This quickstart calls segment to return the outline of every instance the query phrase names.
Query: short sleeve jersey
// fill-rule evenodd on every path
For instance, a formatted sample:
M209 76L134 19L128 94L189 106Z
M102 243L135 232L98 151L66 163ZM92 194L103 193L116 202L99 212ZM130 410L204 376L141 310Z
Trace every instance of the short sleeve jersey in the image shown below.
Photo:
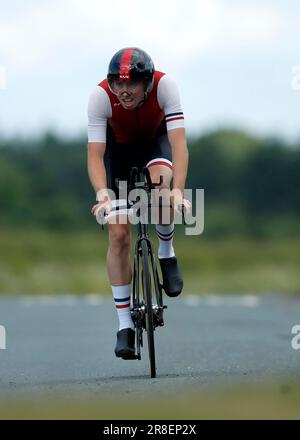
M179 93L176 83L167 75L159 71L155 71L153 87L151 91L146 94L146 98L141 106L131 110L124 109L116 95L110 91L106 78L99 83L90 96L88 107L88 142L106 142L106 133L107 123L111 126L117 141L127 143L138 140L154 138L160 125L165 121L167 130L184 127L184 116L181 105Z

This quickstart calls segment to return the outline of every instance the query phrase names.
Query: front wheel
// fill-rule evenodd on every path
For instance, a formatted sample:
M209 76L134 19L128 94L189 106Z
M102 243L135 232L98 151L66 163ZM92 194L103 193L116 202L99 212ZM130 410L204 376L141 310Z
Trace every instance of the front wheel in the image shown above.
M145 239L141 241L142 261L142 276L143 296L145 307L145 320L147 335L149 357L150 367L150 372L152 378L156 377L155 348L154 343L154 330L153 319L152 298L151 279L149 267L149 258L148 245Z

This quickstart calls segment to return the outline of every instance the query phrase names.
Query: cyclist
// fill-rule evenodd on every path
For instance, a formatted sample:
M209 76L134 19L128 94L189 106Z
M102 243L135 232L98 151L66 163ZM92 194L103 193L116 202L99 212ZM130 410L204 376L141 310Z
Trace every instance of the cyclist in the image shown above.
M134 353L135 330L130 311L130 293L132 272L130 258L130 244L131 232L130 223L118 224L109 220L113 213L112 208L122 204L116 179L124 181L128 180L130 171L133 166L147 166L153 182L159 182L159 176L163 176L163 181L159 189L170 189L170 184L173 177L173 188L170 192L173 208L178 211L181 204L190 210L190 203L183 196L188 164L188 153L184 125L184 117L176 84L168 75L155 69L152 59L146 52L137 47L120 49L112 58L109 64L107 78L99 83L90 96L88 107L88 172L91 183L96 193L96 203L92 208L92 214L96 216L100 208L104 208L108 219L109 243L107 258L107 270L119 319L119 328L115 350L116 356L126 358ZM174 211L172 210L169 224L163 224L160 217L155 226L159 240L158 256L162 273L164 291L170 298L181 294L183 282L172 242L174 234ZM116 193L116 201L111 198L108 188Z

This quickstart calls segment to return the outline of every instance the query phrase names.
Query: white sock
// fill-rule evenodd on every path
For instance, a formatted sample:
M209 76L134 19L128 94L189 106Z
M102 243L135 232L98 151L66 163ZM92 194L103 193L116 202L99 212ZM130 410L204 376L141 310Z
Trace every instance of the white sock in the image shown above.
M159 238L158 258L167 258L175 256L174 248L173 247L172 242L173 244L174 227L174 223L173 223L169 225L161 225L157 224L156 227L156 231Z
M126 328L130 328L135 329L134 324L131 317L130 306L130 300L131 284L127 284L129 285L111 286L119 321L119 330Z

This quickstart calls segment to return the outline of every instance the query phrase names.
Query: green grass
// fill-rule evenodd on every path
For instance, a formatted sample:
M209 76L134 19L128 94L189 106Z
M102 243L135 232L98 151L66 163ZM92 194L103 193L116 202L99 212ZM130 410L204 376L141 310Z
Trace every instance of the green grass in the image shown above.
M162 397L157 401L157 396L136 394L130 397L123 395L115 396L105 393L98 394L94 393L90 396L75 396L71 394L67 397L57 396L48 397L37 395L16 400L8 399L0 402L0 419L123 419L127 420L132 419L136 420L141 419L181 419L185 420L190 419L300 419L300 379L291 382L287 379L278 379L274 381L253 385L241 385L231 388L211 389L204 392L196 391Z
M27 293L33 294L70 293L82 293L89 292L110 293L110 288L106 272L105 260L108 242L106 233L96 228L92 231L76 233L50 232L31 230L0 230L0 293L15 294ZM210 241L205 240L204 236L183 236L178 232L173 243L185 278L185 291L189 293L206 293L210 292L227 293L269 292L300 293L300 279L298 272L300 261L300 240L290 240L258 241L242 239ZM157 247L156 238L154 242Z

